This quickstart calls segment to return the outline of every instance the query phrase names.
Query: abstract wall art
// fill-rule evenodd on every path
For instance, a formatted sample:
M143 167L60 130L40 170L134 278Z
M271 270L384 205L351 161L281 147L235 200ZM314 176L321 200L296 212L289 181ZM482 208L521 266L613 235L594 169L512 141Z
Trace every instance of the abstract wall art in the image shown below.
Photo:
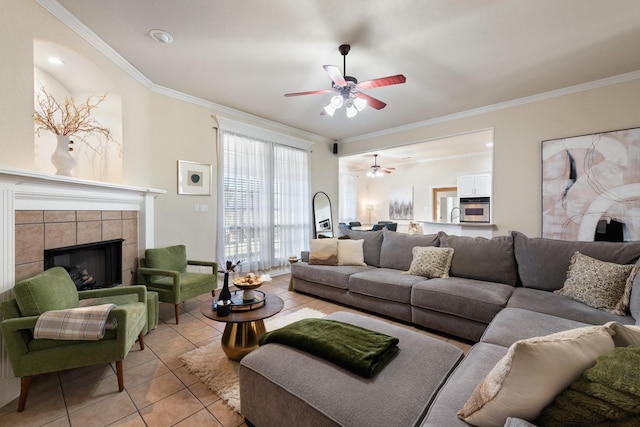
M389 202L389 220L409 220L413 219L413 186L402 186L390 189Z
M634 128L545 141L542 142L542 237L564 240L581 241L608 240L613 241L627 241L640 240L640 128Z

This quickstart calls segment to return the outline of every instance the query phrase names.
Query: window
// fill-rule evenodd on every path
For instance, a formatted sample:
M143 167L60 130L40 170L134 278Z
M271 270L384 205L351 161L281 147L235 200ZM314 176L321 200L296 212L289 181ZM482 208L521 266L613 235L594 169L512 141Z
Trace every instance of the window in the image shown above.
M221 226L218 235L222 237L218 253L224 254L224 260L242 260L241 271L264 271L288 266L288 256L298 255L308 242L310 231L309 165L307 151L227 131L220 130L222 183Z
M356 174L341 172L339 176L339 222L343 222L347 223L357 220L357 204L358 200L357 187L358 177Z

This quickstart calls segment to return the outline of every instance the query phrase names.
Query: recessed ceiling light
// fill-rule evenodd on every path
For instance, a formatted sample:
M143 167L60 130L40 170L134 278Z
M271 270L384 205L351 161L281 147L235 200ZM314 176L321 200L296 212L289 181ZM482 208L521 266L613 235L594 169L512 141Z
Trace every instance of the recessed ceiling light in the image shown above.
M154 39L162 43L169 44L167 43L172 43L174 39L172 35L167 32L163 30L154 29L149 32L149 35Z
M493 143L491 142L484 144L488 147L492 147L493 145Z
M56 65L64 65L64 61L61 59L57 57L49 57L48 60L49 63Z

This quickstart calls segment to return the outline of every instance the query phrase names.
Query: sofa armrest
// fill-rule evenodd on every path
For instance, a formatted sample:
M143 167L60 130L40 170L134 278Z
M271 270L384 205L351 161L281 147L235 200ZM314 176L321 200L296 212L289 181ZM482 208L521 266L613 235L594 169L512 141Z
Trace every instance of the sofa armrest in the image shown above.
M170 277L173 279L173 283L174 289L180 282L180 272L175 270L169 270L161 269L146 267L139 267L137 271L140 277L142 275L142 279L145 284L151 284L151 276L163 276Z
M196 266L207 266L212 268L212 274L217 274L218 268L218 266L217 262L209 261L191 260L187 260L187 264L189 265Z
M95 289L80 291L77 293L80 300L92 298L100 298L119 295L138 294L138 302L146 302L146 287L142 285L133 285L129 286L123 286L108 288Z
M28 342L27 336L32 337L32 331L35 327L39 316L31 316L27 317L21 317L6 319L0 322L0 327L4 340L6 350L12 365L17 364L20 358L29 351L27 346Z

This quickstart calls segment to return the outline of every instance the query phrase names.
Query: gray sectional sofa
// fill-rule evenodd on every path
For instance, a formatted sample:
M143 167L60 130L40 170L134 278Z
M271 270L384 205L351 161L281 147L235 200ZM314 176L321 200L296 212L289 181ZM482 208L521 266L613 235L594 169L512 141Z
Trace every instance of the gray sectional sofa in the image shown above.
M467 426L456 415L476 387L516 341L581 327L615 321L625 325L640 325L640 274L635 277L630 297L630 311L624 316L615 315L552 292L563 287L572 255L577 251L600 260L622 264L640 264L640 243L574 242L528 237L518 231L490 239L453 236L442 233L435 235L410 235L388 231L364 232L345 230L351 239L364 239L365 266L310 265L303 261L292 265L293 285L296 291L311 294L389 317L422 328L439 331L476 342L466 356L453 346L404 328L354 314L336 313L330 317L400 337L400 355L374 379L363 379L314 356L277 344L263 346L243 359L240 369L242 411L248 421L259 427L281 425L336 426L400 425L405 426ZM413 246L438 246L455 248L449 278L427 279L406 274L411 263ZM529 422L519 419L507 419L505 426L531 426Z

